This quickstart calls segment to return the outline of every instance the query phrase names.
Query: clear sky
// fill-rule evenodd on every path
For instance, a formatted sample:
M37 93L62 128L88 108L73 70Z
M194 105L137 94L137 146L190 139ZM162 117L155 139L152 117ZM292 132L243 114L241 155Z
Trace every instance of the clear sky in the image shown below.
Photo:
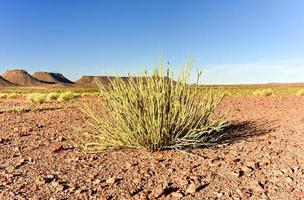
M99 75L105 72L112 75L115 71L124 76L128 71L135 73L144 68L151 70L162 52L165 60L170 62L177 72L189 57L195 59L195 68L203 69L205 73L203 83L256 83L279 82L304 82L304 0L131 0L4 0L0 0L0 74L9 69L22 68L32 73L36 71L46 71L61 72L69 78L76 81L81 75Z

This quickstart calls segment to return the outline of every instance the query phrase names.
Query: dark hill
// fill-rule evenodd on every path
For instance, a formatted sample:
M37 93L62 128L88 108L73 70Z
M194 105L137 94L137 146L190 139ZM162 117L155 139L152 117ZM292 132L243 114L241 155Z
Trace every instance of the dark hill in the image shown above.
M34 77L39 80L44 82L53 83L59 83L68 84L72 84L73 82L66 78L63 74L59 73L43 72L37 72L33 74L33 78Z

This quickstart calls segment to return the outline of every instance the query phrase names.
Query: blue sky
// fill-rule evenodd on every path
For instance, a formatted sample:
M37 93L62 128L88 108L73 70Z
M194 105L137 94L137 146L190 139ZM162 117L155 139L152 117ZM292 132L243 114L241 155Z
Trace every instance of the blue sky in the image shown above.
M115 71L122 75L126 75L128 71L134 73L140 72L145 68L151 70L162 52L165 61L169 61L177 73L188 58L194 58L195 62L194 73L197 68L204 70L203 83L256 83L279 82L304 82L304 0L160 0L87 0L0 0L0 74L8 69L23 68L31 73L37 71L48 71L61 72L69 78L76 81L81 75L99 75L105 72L112 75Z

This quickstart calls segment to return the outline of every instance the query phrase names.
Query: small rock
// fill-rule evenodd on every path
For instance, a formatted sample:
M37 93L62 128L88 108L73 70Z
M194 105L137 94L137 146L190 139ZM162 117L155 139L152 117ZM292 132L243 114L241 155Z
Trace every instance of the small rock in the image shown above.
M45 183L50 183L57 178L53 175L47 175L44 179Z
M293 182L293 178L292 178L288 176L286 179L288 183L292 183Z
M184 197L183 196L180 192L173 192L172 194L171 192L171 197L176 199L180 199Z
M130 162L126 162L125 164L125 168L128 169L132 167L132 164Z
M215 195L219 198L220 198L225 195L223 194L225 193L218 191L220 192L214 192Z
M101 183L101 180L99 179L95 179L93 182L94 185L97 185Z
M264 191L264 187L263 186L260 182L256 181L252 181L249 183L252 189L256 191L260 192Z
M181 177L180 177L176 179L176 182L179 186L183 186L188 184L188 182L185 178Z
M42 128L45 127L41 124L36 124L36 127L38 128Z
M245 174L250 174L254 169L252 167L248 166L243 166L242 168L242 172L243 170Z
M64 148L62 144L58 143L54 143L51 145L51 149L52 153L57 153L63 150L64 150Z
M152 198L152 199L160 197L164 192L165 187L162 185L160 185L158 186L152 190L151 194L150 194Z
M107 178L106 183L110 185L115 183L117 180L115 177L112 177L108 179Z
M294 165L296 166L291 167L291 170L294 172L292 173L297 173L299 171L300 167L298 165Z
M187 187L186 192L188 194L193 194L197 191L196 190L198 187L196 184L192 183Z
M19 131L19 136L22 137L29 136L30 134L30 133L25 131L21 131L20 133Z
M36 185L44 185L46 182L44 178L41 177L39 178L34 182L38 184Z
M241 190L242 195L246 198L250 198L252 195L252 191L249 189L245 188Z
M58 187L59 186L59 182L58 181L54 181L50 184L54 187Z
M17 168L21 167L22 165L26 164L26 159L22 158L17 162L18 163L14 166Z

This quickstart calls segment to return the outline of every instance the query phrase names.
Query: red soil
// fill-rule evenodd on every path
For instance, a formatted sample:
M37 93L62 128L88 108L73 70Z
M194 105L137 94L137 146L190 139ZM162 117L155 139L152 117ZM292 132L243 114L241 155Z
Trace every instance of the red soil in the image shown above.
M177 151L166 151L151 153L139 150L124 149L92 155L86 155L74 148L67 139L73 131L72 124L84 125L85 117L77 107L78 103L74 104L75 108L68 108L21 113L3 111L0 115L0 168L0 199L170 199L273 199L277 200L286 199L304 199L304 139L303 135L304 125L304 97L227 97L220 106L224 108L230 108L230 128L226 130L226 135L219 144L213 147L189 150L185 153ZM0 107L11 108L15 105L27 105L25 100L0 100Z

